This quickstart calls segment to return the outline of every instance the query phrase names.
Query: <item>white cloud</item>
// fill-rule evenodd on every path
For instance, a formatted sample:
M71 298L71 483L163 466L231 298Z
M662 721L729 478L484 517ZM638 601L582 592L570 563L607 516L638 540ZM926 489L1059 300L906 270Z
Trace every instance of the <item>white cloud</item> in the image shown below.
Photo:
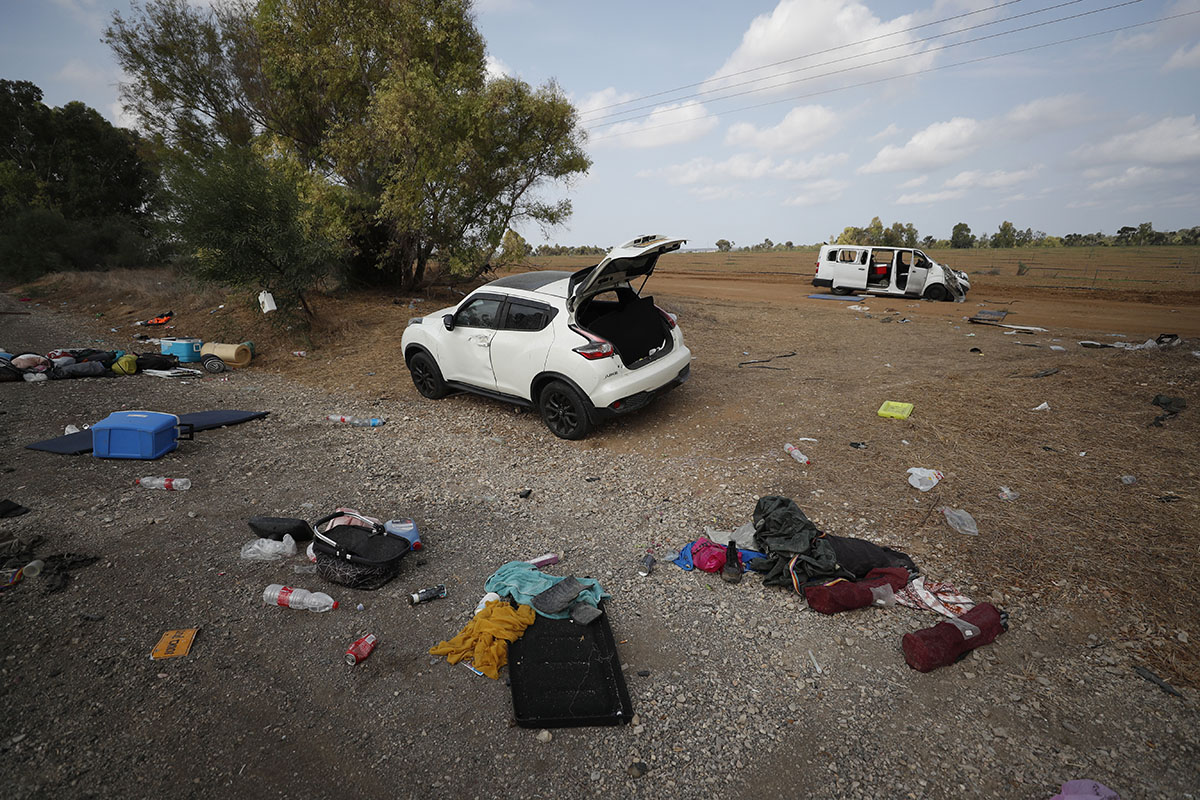
M73 58L64 64L55 76L56 79L78 85L103 85L106 81L105 71L90 66L78 58Z
M472 5L475 12L481 14L498 14L523 12L532 8L531 3L526 0L476 0Z
M831 178L806 183L804 192L788 199L785 204L791 206L806 206L839 200L849 184L845 181Z
M1167 176L1168 172L1157 167L1132 166L1114 176L1099 180L1089 185L1088 190L1099 191L1116 188L1126 188L1156 182Z
M693 101L657 107L646 119L628 122L620 122L596 131L592 142L612 145L639 148L648 148L685 143L702 137L711 131L718 123L718 118L709 114L703 104Z
M137 115L126 110L120 100L114 100L109 107L109 118L114 126L140 131L141 129L141 123L140 119Z
M947 180L944 185L947 188L1005 188L1013 186L1036 176L1041 167L1039 165L1029 169L1013 171L996 170L991 172L971 171L964 171Z
M997 123L1006 127L1010 133L1013 126L1032 132L1038 132L1077 125L1093 117L1092 107L1082 94L1065 94L1037 99L1015 107L1001 118Z
M948 121L934 123L917 133L903 146L888 145L881 149L872 161L857 170L864 174L937 168L962 159L977 149L983 132L979 123L972 118L957 117Z
M803 180L821 177L829 174L836 167L846 162L850 158L846 152L837 154L819 155L805 161L786 160L774 168L771 173L777 177L789 180Z
M708 183L731 180L740 181L758 179L768 176L773 168L773 161L768 157L757 158L744 154L738 154L720 163L706 157L696 158L684 163L651 170L645 170L637 173L637 177L663 177L672 185L689 185L704 182Z
M510 67L498 58L488 54L485 59L485 72L487 79L492 80L503 77L512 77L514 73Z
M900 132L900 128L895 123L891 123L887 127L875 134L869 137L867 141L876 141L892 137Z
M795 107L775 126L761 129L750 123L736 123L728 129L725 139L725 144L738 147L748 147L762 151L782 153L802 151L813 147L833 135L841 126L838 116L834 111L824 106L812 105Z
M897 188L902 189L912 189L917 188L925 184L928 179L928 175L920 175L900 184Z
M602 116L609 113L619 113L610 107L625 103L639 98L638 94L618 92L614 87L609 87L602 90L585 95L580 101L575 104L581 117L594 116Z
M639 172L636 177L649 178L662 178L672 185L710 184L731 181L740 182L773 178L785 180L808 180L825 177L837 166L846 162L850 156L844 153L817 156L805 161L795 161L790 159L777 163L768 156L755 156L742 153L719 162L707 157L699 157L683 163Z
M98 7L97 0L51 0L54 4L67 11L76 21L92 31L98 32L102 30L104 25L104 10Z
M741 43L709 81L708 87L721 87L758 78L766 79L749 87L768 86L810 78L833 69L843 69L878 59L879 51L899 45L915 43L917 35L897 32L912 26L914 17L907 15L883 21L865 5L854 0L780 0L773 10L754 19L743 35ZM855 81L895 74L895 63L858 69L851 73ZM935 58L932 54L917 52L905 57L904 69L917 70L930 66ZM828 68L819 66L850 54L853 59ZM772 90L778 92L797 90L795 83ZM847 77L843 74L828 80L844 83ZM850 52L844 46L859 42ZM889 49L887 55L905 51ZM747 70L755 70L748 74L736 74ZM815 54L807 58L796 54ZM815 85L806 81L805 86Z
M720 200L732 200L742 198L746 196L745 192L734 186L706 186L702 187L696 187L689 189L689 193L702 201L710 202Z
M895 202L899 205L915 205L936 203L960 198L965 195L965 191L960 189L953 189L935 192L904 194L897 198Z
M1200 42L1189 48L1182 46L1176 50L1164 65L1163 70L1167 72L1182 69L1191 69L1200 68Z
M1194 114L1186 117L1166 117L1142 129L1114 136L1099 144L1085 145L1073 151L1073 155L1084 161L1104 163L1177 164L1200 160L1200 128Z

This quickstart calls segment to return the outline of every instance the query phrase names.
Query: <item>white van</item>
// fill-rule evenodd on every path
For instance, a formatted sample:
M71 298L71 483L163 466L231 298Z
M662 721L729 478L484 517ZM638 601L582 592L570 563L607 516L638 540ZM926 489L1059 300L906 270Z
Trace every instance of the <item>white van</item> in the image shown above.
M961 301L971 286L967 273L936 263L917 248L846 245L823 245L820 250L813 280L813 286L829 288L835 294L843 295L858 292L895 296L920 297L930 300L950 300Z

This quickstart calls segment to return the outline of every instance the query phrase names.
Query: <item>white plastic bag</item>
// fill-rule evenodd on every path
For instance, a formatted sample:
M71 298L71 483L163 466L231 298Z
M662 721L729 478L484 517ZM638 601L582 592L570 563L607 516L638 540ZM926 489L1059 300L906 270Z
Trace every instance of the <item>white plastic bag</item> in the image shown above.
M962 534L971 535L978 535L978 529L975 521L969 513L961 509L955 509L948 507L941 507L939 510L943 513L948 524L956 531Z
M282 541L263 538L252 540L243 546L240 554L242 559L261 561L272 561L295 555L297 551L296 543L290 534L284 536Z
M944 477L939 471L922 468L914 467L907 470L909 475L908 482L915 488L923 492L926 492L933 488Z

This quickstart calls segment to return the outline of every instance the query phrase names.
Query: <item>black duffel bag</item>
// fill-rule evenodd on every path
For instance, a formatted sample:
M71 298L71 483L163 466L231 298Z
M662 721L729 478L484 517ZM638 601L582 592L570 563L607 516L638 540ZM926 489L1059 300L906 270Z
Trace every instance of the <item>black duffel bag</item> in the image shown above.
M380 588L398 575L402 559L411 549L410 543L405 539L387 534L383 525L353 512L338 511L313 523L313 543L318 575L331 582L355 589L374 590ZM339 517L349 517L357 520L358 524L345 524L329 527L329 523Z

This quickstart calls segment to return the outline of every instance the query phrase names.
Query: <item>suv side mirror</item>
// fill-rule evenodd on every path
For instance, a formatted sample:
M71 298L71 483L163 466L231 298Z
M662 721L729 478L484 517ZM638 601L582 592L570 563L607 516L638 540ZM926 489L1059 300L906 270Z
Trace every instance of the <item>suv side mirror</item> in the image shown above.
M445 314L442 319L444 326L447 331L451 331L455 328L454 321L454 314Z

